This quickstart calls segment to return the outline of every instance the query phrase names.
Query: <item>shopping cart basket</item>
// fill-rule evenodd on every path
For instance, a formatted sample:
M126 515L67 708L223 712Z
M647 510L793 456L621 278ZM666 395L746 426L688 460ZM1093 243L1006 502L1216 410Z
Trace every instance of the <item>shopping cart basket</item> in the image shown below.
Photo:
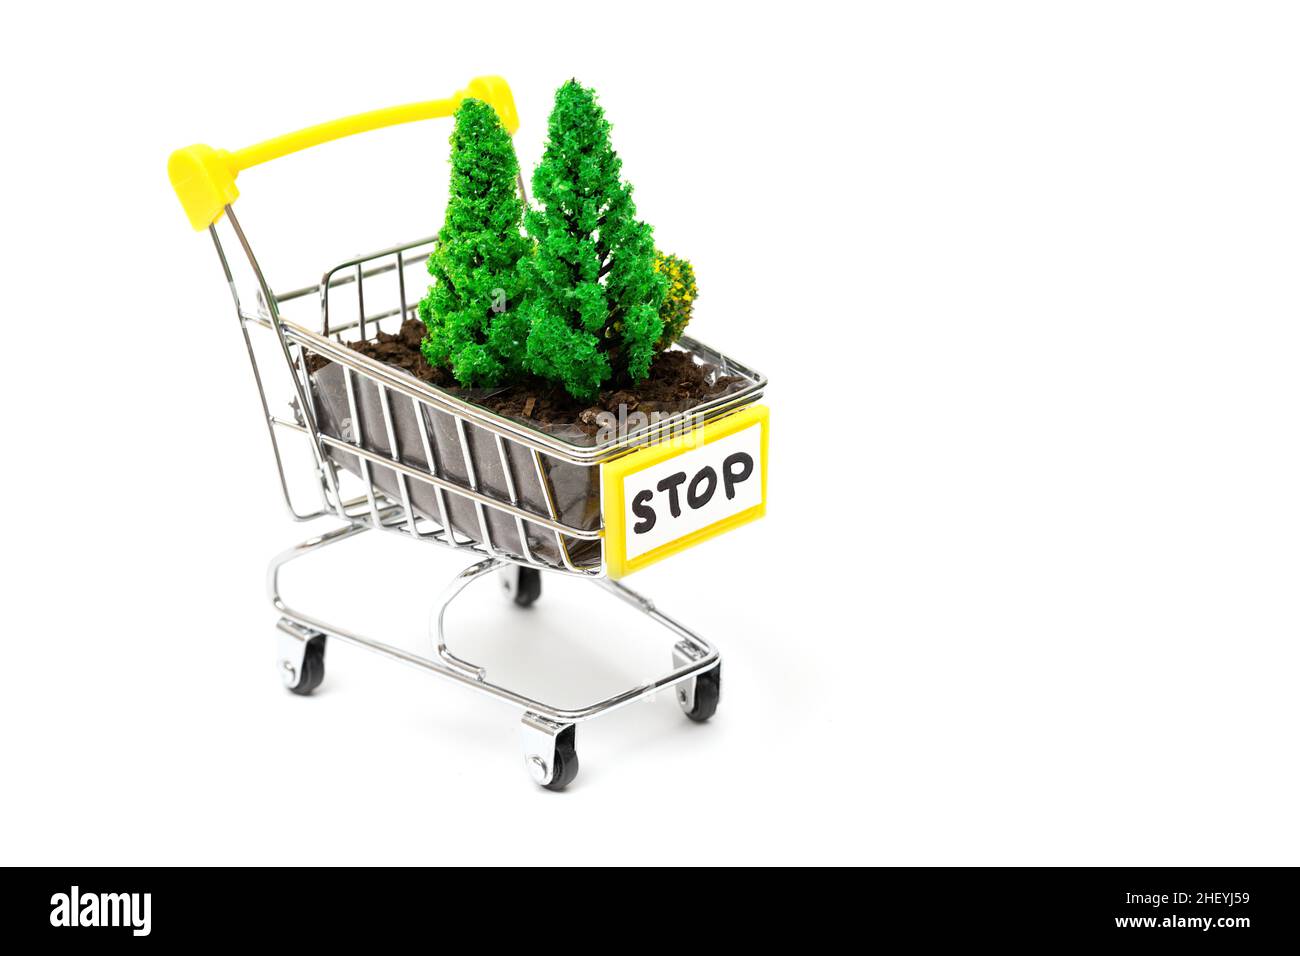
M268 592L279 617L279 667L285 686L306 695L322 683L326 638L338 638L488 694L521 709L525 764L538 784L558 791L576 776L575 725L671 687L688 717L706 721L718 706L721 662L716 648L615 579L764 513L766 492L766 409L755 404L767 382L761 375L695 340L684 337L677 345L730 376L731 388L689 411L640 421L593 439L557 434L493 412L450 390L435 387L349 347L401 328L427 286L426 262L436 236L348 260L325 272L320 284L274 294L234 211L235 177L241 170L342 136L414 120L450 115L465 96L491 103L511 134L518 124L509 88L502 79L487 76L451 97L349 117L230 153L196 145L175 152L168 173L193 227L209 231L234 298L288 509L298 522L334 516L345 523L281 553L269 565ZM579 709L553 707L489 680L485 670L454 655L447 647L444 622L447 606L468 584L497 572L514 603L527 607L540 596L542 572L586 577L666 628L673 638L671 671L657 679ZM433 657L420 656L291 608L280 595L279 572L285 564L373 528L464 551L478 559L450 582L430 618ZM294 434L308 447L312 501L306 507L291 487L285 441ZM271 395L272 367L253 339L267 335L287 400L282 406ZM647 503L666 474L671 495L654 518Z

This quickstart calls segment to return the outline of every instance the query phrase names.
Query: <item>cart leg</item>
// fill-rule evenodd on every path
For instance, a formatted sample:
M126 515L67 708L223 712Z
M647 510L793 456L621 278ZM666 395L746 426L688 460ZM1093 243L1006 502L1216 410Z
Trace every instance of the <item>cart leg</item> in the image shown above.
M309 695L322 683L324 675L325 634L292 619L290 610L281 597L279 587L279 572L284 565L324 547L352 537L366 530L368 526L361 524L343 526L307 540L277 555L269 565L266 578L267 592L273 606L283 615L278 623L278 651L277 662L282 681L291 692L300 695Z
M576 778L579 767L575 746L576 734L576 725L558 723L528 711L522 718L521 733L525 766L533 780L544 788L555 791L562 790Z
M695 634L657 608L654 602L618 581L602 577L597 583L674 633L680 639L673 649L674 671L693 665L703 668L687 679L676 682L675 695L684 713L692 720L702 722L709 720L716 712L720 696L721 670L720 657L714 648Z
M445 638L445 614L449 605L468 585L484 576L507 566L509 562L495 558L487 558L467 568L458 574L444 591L431 616L429 630L438 657L448 666L479 681L487 679L485 669L457 657L448 650Z

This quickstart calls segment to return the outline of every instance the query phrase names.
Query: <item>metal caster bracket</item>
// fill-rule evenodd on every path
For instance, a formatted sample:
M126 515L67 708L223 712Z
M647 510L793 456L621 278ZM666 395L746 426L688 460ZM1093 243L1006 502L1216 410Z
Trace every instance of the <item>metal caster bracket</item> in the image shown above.
M577 772L575 725L652 696L670 687L679 687L677 699L691 719L703 719L695 711L698 678L712 679L714 705L719 654L713 646L655 607L654 603L620 583L606 578L590 578L596 585L618 597L668 630L675 639L672 671L657 679L580 708L561 708L538 701L488 680L486 669L461 659L448 650L444 625L447 606L470 584L499 571L514 572L513 562L491 556L463 570L450 582L430 616L430 636L436 657L424 657L312 617L289 606L279 592L279 571L285 564L368 530L369 524L358 521L310 539L276 556L268 568L267 587L272 606L279 612L279 660L283 681L292 690L302 678L305 656L314 658L307 663L321 667L313 688L323 674L323 638L337 638L484 693L523 711L522 736L526 767L537 784L557 791L570 783ZM311 654L307 645L320 637L319 654Z
M699 660L699 650L687 642L683 641L674 646L672 655L674 668L684 667ZM684 711L689 712L695 707L696 678L692 677L680 683L677 687L677 699L679 704Z
M576 777L578 769L575 741L577 725L556 723L533 713L525 713L521 723L521 740L523 747L525 768L536 783L550 790L562 790Z
M318 635L286 618L281 618L277 625L278 632L278 671L282 681L287 688L292 688L297 685L300 676L308 640Z

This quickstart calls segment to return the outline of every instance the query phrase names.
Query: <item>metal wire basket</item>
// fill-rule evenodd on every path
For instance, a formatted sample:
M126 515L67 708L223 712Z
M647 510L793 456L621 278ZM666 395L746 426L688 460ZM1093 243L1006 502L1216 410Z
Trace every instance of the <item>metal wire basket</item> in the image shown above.
M345 524L283 553L272 562L268 581L271 600L280 614L280 669L286 687L309 694L323 679L325 637L335 637L447 677L524 708L525 761L536 781L553 790L566 786L577 772L573 725L668 687L676 687L680 704L694 719L708 719L716 706L721 677L717 650L612 577L627 571L630 562L611 559L606 532L622 518L607 514L606 491L611 485L610 466L639 453L658 461L675 453L668 447L699 447L696 439L759 399L766 383L762 375L687 337L677 345L735 379L730 391L687 411L660 417L602 439L577 441L489 411L464 395L428 384L350 347L386 331L395 332L413 312L428 279L425 267L434 236L345 261L325 272L319 284L274 294L232 207L233 173L227 190L203 183L205 208L198 213L173 167L173 182L195 226L207 226L233 295L288 510L300 522L334 515ZM672 670L662 678L581 709L555 708L488 681L485 670L449 652L442 624L446 606L469 582L498 571L516 604L529 605L540 595L540 571L590 578L666 627L676 637ZM281 597L277 578L284 563L367 530L380 530L474 554L478 560L452 582L430 620L436 657L421 657L291 609ZM182 173L218 154L237 170L241 153L265 159L380 124L381 111L323 125L231 155L194 146L180 152ZM514 112L503 80L486 79L448 100L404 107L401 121L448 113L465 94L488 99L506 121ZM287 434L298 435L310 451L309 481L317 500L305 508L293 490L284 445ZM275 373L253 341L269 334L289 399L283 406L267 386ZM204 173L221 187L226 166Z

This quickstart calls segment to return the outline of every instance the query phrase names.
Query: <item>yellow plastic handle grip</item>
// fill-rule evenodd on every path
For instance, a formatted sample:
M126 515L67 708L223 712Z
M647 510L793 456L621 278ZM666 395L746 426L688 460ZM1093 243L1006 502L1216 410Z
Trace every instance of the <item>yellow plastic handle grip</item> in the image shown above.
M232 152L197 144L174 151L167 162L169 179L194 229L205 230L220 217L224 207L239 197L234 178L244 169L314 146L354 134L413 121L452 115L465 98L484 100L496 110L505 129L513 136L519 126L518 118L510 88L503 78L495 76L473 78L466 88L445 99L427 101L366 112L309 127Z

